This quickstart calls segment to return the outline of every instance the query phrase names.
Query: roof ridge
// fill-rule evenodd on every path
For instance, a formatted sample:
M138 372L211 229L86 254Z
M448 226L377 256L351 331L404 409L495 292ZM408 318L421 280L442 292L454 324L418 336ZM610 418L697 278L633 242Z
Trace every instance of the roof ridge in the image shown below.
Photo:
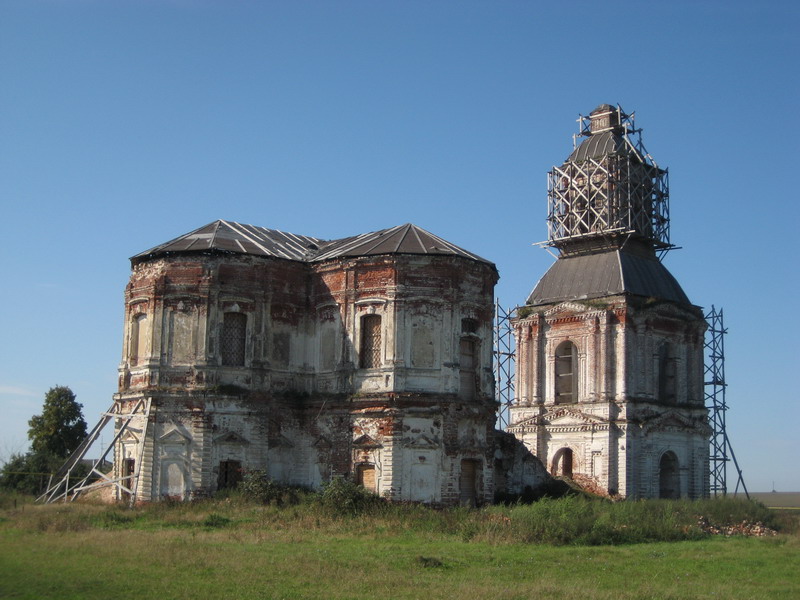
M394 252L399 252L402 245L409 233L413 231L413 227L411 223L407 223L399 227L402 233L396 246ZM419 243L419 236L415 235ZM420 242L421 247L423 245Z
M334 240L327 240L223 219L219 219L135 255L131 259L134 263L160 256L184 253L213 252L250 254L291 260L308 263L347 257L371 256L393 254L412 254L459 256L480 262L492 263L412 223L387 228Z

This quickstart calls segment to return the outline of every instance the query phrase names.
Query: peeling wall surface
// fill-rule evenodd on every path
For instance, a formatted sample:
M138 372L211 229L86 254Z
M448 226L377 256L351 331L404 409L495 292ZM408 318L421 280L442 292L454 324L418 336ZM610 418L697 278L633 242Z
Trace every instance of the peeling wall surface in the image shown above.
M561 167L552 170L548 193L549 242L560 254L516 316L516 396L507 433L496 432L492 359L495 265L412 224L331 241L219 220L133 257L131 278L125 292L126 311L117 400L120 408L149 405L147 426L125 428L116 445L115 476L129 482L135 500L202 497L235 484L244 470L261 470L278 482L316 487L336 476L349 477L388 499L443 504L477 504L492 501L495 491L517 495L548 481L550 474L568 477L594 491L619 497L702 497L708 495L709 428L703 388L703 316L657 256L670 248L667 173L644 151L632 118L618 106L602 105L580 121L583 140Z
M619 108L604 104L580 120L582 141L562 165L552 170L549 188L549 244L558 249L559 257L535 287L514 323L516 342L516 403L510 410L510 431L556 475L569 477L585 487L608 495L637 498L699 498L709 495L709 428L704 400L704 318L657 256L670 248L667 175L644 150L632 117Z
M514 324L518 344L517 381L518 402L512 407L509 431L546 465L552 475L567 475L589 488L611 495L636 498L679 497L701 498L708 494L708 438L710 434L703 394L703 335L706 323L696 309L667 302L646 303L629 297L620 296L586 302L574 301L539 307ZM572 374L559 373L559 349L567 341L575 348ZM557 395L558 379L571 376L574 396L566 397Z
M404 241L394 244L397 228L367 235L371 247L349 245L338 251L330 243L293 236L306 244L302 257L281 238L275 248L266 244L280 233L261 229L263 238L255 238L255 228L219 221L213 234L195 232L133 258L132 274L125 292L126 313L117 402L126 407L143 398L151 401L147 428L127 428L117 445L116 475L121 478L139 472L136 500L185 499L205 496L235 484L243 470L262 470L278 482L316 487L335 476L351 477L386 498L445 504L477 504L493 500L495 402L493 397L492 346L493 289L498 276L494 265L436 238L436 246L415 226L406 226L406 235L421 241L422 251ZM238 244L238 251L219 248L231 239Z

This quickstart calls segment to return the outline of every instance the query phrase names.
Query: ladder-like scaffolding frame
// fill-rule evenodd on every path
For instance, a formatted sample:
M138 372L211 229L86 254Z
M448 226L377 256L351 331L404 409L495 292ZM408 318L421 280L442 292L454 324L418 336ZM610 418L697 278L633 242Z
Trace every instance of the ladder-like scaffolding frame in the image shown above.
M740 486L747 497L749 496L739 465L727 434L726 423L726 414L727 408L726 395L724 337L727 333L724 323L722 309L717 310L712 304L710 312L705 317L708 324L705 341L705 399L709 414L709 423L712 429L709 463L710 479L710 491L714 496L727 494L727 464L732 461L737 474L737 480L734 494L738 493Z
M495 397L498 403L497 421L499 429L504 430L509 426L509 410L515 399L514 381L516 350L512 324L512 320L516 315L516 307L508 310L502 308L498 299L495 308L494 331L493 339L495 386Z
M670 243L669 194L668 170L660 168L644 147L641 138L641 130L635 127L633 114L628 115L618 106L607 113L579 117L580 133L573 136L573 146L577 149L577 138L602 132L592 132L591 119L606 117L605 121L619 123L611 128L621 137L624 149L617 149L597 156L569 159L559 167L554 167L548 174L548 245L559 247L584 238L588 240L595 239L625 238L632 235L646 239L662 254L674 246Z
M102 413L100 420L58 471L51 477L45 492L37 498L37 502L51 503L63 500L64 502L73 501L83 493L106 486L114 486L122 496L128 498L131 506L136 502L139 478L149 419L151 403L150 397L136 401L131 410L125 411L122 403L114 402L106 412ZM126 430L138 426L142 432L135 462L135 472L131 475L116 476L102 473L99 467L105 463L108 456L115 448ZM112 419L115 423L115 434L113 440L93 464L88 474L75 484L70 484L73 471L99 438L101 433Z

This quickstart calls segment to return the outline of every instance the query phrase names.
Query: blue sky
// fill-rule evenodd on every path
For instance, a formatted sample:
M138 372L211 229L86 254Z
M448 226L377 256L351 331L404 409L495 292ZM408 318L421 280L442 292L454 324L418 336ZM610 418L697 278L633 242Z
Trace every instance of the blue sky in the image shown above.
M570 153L578 115L606 102L634 111L649 153L670 170L672 241L680 247L664 260L695 304L725 310L729 433L750 490L800 490L797 383L799 322L788 310L798 296L797 201L798 146L793 128L799 106L800 4L793 2L684 1L664 2L318 2L3 0L0 4L0 200L5 223L0 248L0 408L0 456L27 449L27 420L39 411L48 387L67 384L76 392L90 425L111 402L121 352L123 295L132 255L219 218L330 239L412 222L495 262L502 276L496 292L504 305L521 304L553 258L531 244L546 238L546 172Z

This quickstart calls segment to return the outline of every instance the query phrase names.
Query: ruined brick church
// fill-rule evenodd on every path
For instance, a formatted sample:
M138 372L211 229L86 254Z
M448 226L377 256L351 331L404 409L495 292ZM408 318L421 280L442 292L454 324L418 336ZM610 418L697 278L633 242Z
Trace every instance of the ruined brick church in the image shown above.
M493 263L411 224L337 240L326 240L220 220L134 256L125 298L124 348L115 403L119 414L115 444L115 478L123 483L117 494L142 501L205 496L236 484L244 470L261 470L278 482L316 487L336 476L349 477L388 499L443 504L491 503L496 493L517 493L543 484L549 473L568 477L609 494L630 497L700 497L708 494L708 425L703 400L703 317L656 256L669 247L666 175L635 142L631 119L621 109L603 105L587 117L582 140L564 164L549 175L549 242L560 254L513 321L517 338L516 393L507 432L497 431L493 371L494 287L499 275Z

